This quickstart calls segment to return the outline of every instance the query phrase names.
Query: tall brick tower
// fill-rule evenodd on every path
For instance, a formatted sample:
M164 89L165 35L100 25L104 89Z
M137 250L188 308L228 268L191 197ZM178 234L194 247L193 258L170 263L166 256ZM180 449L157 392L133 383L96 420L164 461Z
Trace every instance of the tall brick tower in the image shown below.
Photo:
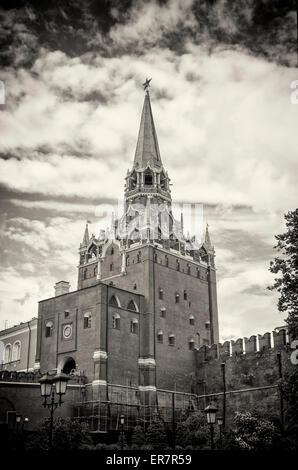
M66 292L53 298L40 302L37 362L41 369L55 368L64 370L71 357L77 367L84 371L93 387L102 398L106 396L109 384L129 384L138 388L145 403L152 403L157 389L191 392L195 367L195 357L194 350L202 345L218 342L218 320L216 286L215 255L207 226L204 243L195 248L184 235L182 221L174 220L169 176L162 162L151 107L149 91L146 90L133 165L126 175L124 211L122 215L112 220L110 232L102 232L100 237L90 236L87 223L79 250L78 283L76 292ZM52 336L50 330L48 325L52 325Z

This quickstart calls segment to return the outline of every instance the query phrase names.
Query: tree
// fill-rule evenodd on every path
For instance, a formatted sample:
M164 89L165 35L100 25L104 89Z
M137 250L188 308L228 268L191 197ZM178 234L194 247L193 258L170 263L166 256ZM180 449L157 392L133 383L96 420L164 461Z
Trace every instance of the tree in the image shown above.
M146 436L144 432L142 427L138 424L134 427L131 439L132 447L138 449L142 448L146 443Z
M147 429L146 435L146 439L147 443L148 444L155 450L163 450L168 447L168 442L167 435L165 429L164 424L160 418L156 415Z
M79 422L81 421L68 418L63 418L59 417L54 419L53 426L53 449L58 450L74 450L82 448L86 448L92 445L92 441L89 433L88 426L84 423ZM34 449L49 450L49 432L50 420L46 418L38 428L37 431L26 447L29 449Z
M210 431L209 426L206 421L206 417L204 412L199 411L194 413L193 413L182 422L178 425L176 436L176 441L177 445L184 448L189 447L201 449L205 449L210 448Z
M279 431L272 422L255 414L248 412L236 412L234 416L234 429L231 436L230 448L246 450L268 450L274 448L274 444L280 439Z
M298 339L298 208L294 211L290 211L285 215L286 227L286 232L276 236L277 244L275 248L282 255L274 259L270 264L270 272L281 275L276 278L273 286L269 287L270 290L277 290L280 294L278 302L278 309L287 313L286 322L288 325L290 339ZM284 378L281 382L281 391L287 403L286 410L286 432L288 436L292 435L292 439L297 445L298 429L298 375L297 364L292 367L288 367L285 374Z
M286 321L288 325L290 337L298 338L298 208L294 211L290 211L284 215L287 229L285 233L275 236L277 243L274 248L281 254L272 261L271 261L269 270L274 274L278 274L273 286L268 287L269 290L277 290L280 294L278 302L278 309L282 312L287 312L288 315Z

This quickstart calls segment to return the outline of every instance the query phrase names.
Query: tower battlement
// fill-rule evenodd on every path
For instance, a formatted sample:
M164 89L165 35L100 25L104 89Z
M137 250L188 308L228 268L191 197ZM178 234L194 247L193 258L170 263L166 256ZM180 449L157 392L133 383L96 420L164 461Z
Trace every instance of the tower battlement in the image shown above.
M253 354L259 356L265 352L280 351L281 349L286 350L289 344L289 342L286 328L277 331L267 332L263 334L253 335L248 338L246 337L239 338L236 340L228 340L222 343L214 344L210 346L206 345L201 346L196 352L197 365L213 360L223 361L230 357L243 356Z

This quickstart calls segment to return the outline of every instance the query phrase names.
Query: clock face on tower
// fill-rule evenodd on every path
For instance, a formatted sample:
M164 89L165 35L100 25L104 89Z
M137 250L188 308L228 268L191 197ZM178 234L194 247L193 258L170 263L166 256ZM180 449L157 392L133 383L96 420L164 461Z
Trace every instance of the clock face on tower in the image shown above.
M68 325L64 325L63 330L63 337L66 339L70 339L72 335L72 325L70 324L66 324Z

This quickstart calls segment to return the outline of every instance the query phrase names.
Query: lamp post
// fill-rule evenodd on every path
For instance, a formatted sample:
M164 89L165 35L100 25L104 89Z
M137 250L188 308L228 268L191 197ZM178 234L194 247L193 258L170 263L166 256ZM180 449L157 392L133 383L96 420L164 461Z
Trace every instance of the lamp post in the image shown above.
M29 418L25 417L22 424L22 431L23 433L24 429L25 424L28 424L29 420Z
M218 410L214 405L208 405L205 409L204 411L206 415L207 419L207 422L210 426L210 444L211 450L214 450L214 425L216 422L216 414Z
M24 430L25 425L28 424L29 420L28 416L27 418L26 416L23 420L22 427L21 427L22 443L22 449L26 448L25 447L25 443Z
M48 408L50 411L50 418L49 441L49 448L52 449L53 422L53 418L55 409L63 404L62 397L66 392L67 384L69 376L63 373L60 373L53 377L47 374L43 376L40 380L41 395L44 399L43 406ZM59 396L59 400L55 402L55 392ZM47 399L50 398L50 402L48 404Z
M15 440L16 450L18 450L19 444L19 428L21 421L22 415L18 413L16 415L16 431Z
M124 431L125 417L124 415L120 415L120 419L121 433L121 450L125 449L124 448Z
M222 417L218 417L217 419L217 423L219 427L219 435L220 449L222 449L222 433L223 419Z

